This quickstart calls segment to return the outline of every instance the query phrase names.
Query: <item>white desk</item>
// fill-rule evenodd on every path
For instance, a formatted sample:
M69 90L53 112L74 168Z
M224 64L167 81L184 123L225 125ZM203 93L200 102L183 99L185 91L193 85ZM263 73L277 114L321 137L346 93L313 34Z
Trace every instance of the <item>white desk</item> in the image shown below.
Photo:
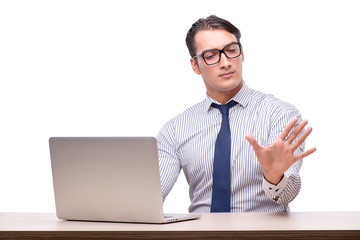
M204 213L200 219L176 223L162 224L144 224L122 223L91 222L73 221L65 221L57 219L54 213L0 213L0 239L121 239L224 239L336 239L360 239L360 212L293 212L290 213Z

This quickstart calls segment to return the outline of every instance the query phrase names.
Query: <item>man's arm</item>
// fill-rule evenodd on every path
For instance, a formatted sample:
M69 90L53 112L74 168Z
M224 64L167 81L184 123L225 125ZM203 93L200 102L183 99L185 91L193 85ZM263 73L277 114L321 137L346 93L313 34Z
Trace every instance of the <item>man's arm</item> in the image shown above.
M262 167L265 180L263 185L265 193L272 199L280 204L288 203L294 199L300 190L301 182L299 174L299 170L301 166L301 162L303 158L315 152L316 148L313 148L303 151L304 142L313 129L309 127L305 131L304 129L307 123L306 119L302 121L295 127L298 120L297 118L293 118L289 123L282 131L276 140L268 146L260 146L257 142L253 135L250 134L246 135L246 138L252 146L257 156L259 162Z
M181 166L177 151L176 145L175 143L174 128L170 120L169 122L164 125L160 131L157 137L158 152L160 173L161 187L162 190L163 202L167 196L174 185L179 175L181 170Z

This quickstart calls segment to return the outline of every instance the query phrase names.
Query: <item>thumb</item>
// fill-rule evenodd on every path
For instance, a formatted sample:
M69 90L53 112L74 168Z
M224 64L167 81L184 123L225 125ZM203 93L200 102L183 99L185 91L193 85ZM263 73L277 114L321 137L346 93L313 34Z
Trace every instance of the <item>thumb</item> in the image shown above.
M247 134L245 137L247 140L252 146L255 152L257 152L261 147L257 142L255 138L252 134Z

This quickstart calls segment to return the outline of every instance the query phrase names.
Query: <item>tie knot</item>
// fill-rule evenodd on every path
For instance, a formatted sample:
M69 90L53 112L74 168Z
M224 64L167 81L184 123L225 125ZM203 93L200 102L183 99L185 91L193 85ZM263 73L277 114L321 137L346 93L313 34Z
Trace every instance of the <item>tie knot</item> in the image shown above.
M220 111L222 115L224 115L228 116L229 112L229 109L239 103L235 102L237 101L232 100L226 104L223 105L219 105L214 103L213 102L211 106L215 108L218 108Z

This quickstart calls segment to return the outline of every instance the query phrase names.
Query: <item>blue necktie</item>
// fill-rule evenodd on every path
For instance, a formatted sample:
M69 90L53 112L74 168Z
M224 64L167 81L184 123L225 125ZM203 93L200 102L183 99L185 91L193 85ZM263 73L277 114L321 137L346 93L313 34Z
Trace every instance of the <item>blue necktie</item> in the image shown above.
M212 195L211 212L230 212L231 187L230 174L230 165L231 143L231 137L229 123L229 109L238 103L234 101L231 101L224 105L218 105L212 102L212 107L218 108L222 115L222 121L221 128L218 134L215 145L214 163L213 170L213 184Z

